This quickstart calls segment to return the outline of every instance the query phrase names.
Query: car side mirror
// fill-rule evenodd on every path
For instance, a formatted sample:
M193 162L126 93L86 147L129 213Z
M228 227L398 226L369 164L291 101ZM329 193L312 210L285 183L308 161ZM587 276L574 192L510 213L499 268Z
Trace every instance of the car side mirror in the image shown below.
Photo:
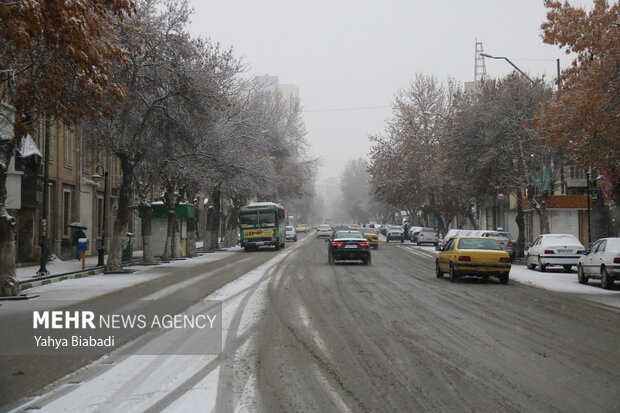
M329 242L332 240L329 239L325 239L324 242Z
M529 249L532 245L532 243L526 243L525 246L526 249Z
M436 249L434 250L439 251L443 251L443 247L439 246L438 246L434 248Z

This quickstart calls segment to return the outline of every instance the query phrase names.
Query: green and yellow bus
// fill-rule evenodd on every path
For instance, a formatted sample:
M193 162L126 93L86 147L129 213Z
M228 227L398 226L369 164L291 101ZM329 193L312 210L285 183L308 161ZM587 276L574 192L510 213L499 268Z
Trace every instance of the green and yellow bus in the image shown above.
M240 243L246 252L255 251L262 246L274 246L276 250L285 247L285 234L286 216L284 207L272 202L257 202L241 207L239 211Z

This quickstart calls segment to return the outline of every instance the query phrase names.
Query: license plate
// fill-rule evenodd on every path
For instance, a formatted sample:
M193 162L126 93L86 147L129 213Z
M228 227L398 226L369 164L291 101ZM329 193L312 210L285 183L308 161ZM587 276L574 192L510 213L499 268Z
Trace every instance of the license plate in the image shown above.
M345 245L345 247L343 248L348 249L354 249L358 247L357 245Z
M570 253L573 251L570 249L558 249L558 253Z

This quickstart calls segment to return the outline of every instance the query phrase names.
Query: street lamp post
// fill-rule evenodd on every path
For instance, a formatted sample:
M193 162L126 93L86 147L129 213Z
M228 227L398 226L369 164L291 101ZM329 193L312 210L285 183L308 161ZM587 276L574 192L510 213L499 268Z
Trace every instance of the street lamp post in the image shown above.
M46 266L49 253L48 250L48 221L49 185L49 158L51 134L51 119L49 115L46 115L45 122L45 144L44 165L43 188L43 197L41 214L40 227L40 267L36 274L37 277L41 277L49 275L50 273Z
M92 175L92 178L96 180L100 179L102 176L104 179L104 186L103 209L101 235L100 245L98 249L98 261L97 266L104 266L105 264L104 260L105 250L105 243L106 221L107 202L108 186L108 172L101 166L97 166L95 170L95 174Z
M489 58L494 59L501 59L505 60L516 70L524 77L528 80L533 84L535 84L534 80L533 80L524 72L520 69L511 61L506 57L500 56L493 56L485 53L481 53L480 56Z

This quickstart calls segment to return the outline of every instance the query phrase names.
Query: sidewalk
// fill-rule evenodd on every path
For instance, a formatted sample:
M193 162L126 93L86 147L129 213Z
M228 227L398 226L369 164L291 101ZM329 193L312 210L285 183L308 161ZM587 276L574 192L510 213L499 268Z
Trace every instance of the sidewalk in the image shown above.
M48 300L84 300L113 291L125 288L164 276L176 269L193 266L203 263L223 259L233 253L243 251L238 246L213 252L205 253L192 258L174 260L156 265L142 266L133 266L132 269L136 272L121 274L103 274L103 267L89 267L82 273L81 264L76 260L55 262L52 267L47 266L53 274L64 274L60 271L75 269L78 273L71 275L42 280L33 279L29 276L38 270L38 266L25 267L18 269L25 273L25 278L18 279L25 282L20 285L23 293L36 294ZM94 265L96 265L97 257L89 257L93 259ZM141 257L140 251L134 256Z

